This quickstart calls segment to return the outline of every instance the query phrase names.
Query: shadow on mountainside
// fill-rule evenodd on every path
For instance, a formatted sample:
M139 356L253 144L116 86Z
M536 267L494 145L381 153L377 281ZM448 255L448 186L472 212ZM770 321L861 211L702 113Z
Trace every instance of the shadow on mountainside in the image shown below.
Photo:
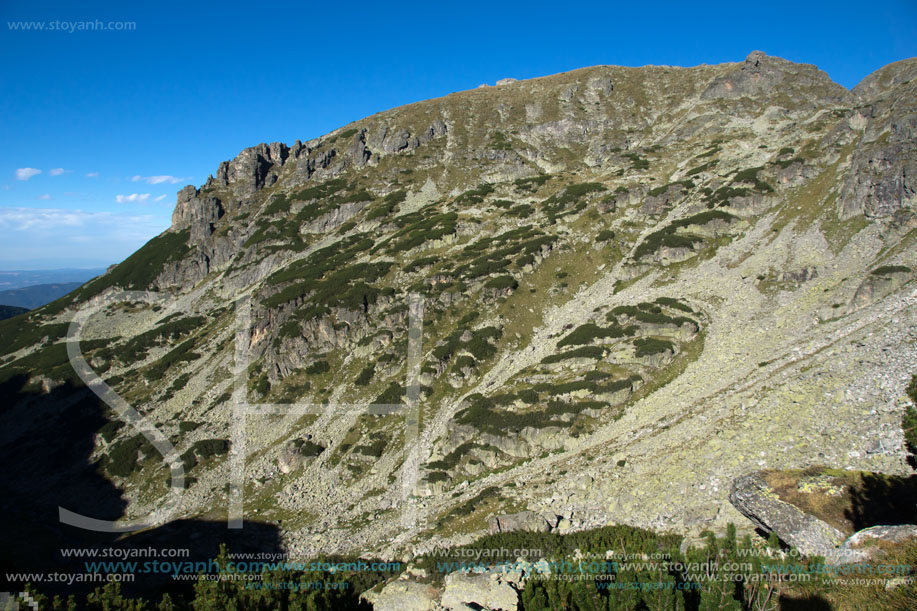
M917 475L913 475L908 478L888 476L882 474L862 473L860 486L850 489L851 508L845 512L845 516L853 525L856 531L873 526L885 525L914 524L917 520L914 509L917 504Z
M69 382L45 394L24 391L27 376L19 374L0 385L0 547L1 592L21 588L25 580L12 577L8 573L87 573L86 558L63 557L61 548L186 549L190 552L180 560L207 563L218 555L219 543L226 543L231 552L260 552L276 554L282 551L279 530L273 525L246 521L243 530L229 530L224 522L183 519L133 534L97 533L62 524L58 518L58 507L100 520L115 520L123 516L128 503L121 492L91 461L96 434L106 422L107 407L88 389ZM125 593L154 597L162 589L179 592L190 591L192 582L173 583L168 575L137 572L134 583L122 583ZM38 579L31 578L38 590L47 594L81 594L104 583L37 585ZM98 556L97 560L118 561L122 558Z

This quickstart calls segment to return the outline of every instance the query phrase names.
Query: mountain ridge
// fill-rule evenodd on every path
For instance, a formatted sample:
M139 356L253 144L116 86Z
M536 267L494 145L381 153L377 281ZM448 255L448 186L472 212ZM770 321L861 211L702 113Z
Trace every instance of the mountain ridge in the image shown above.
M28 315L28 331L14 331L0 373L27 377L20 388L47 394L68 380L67 362L50 358L73 311L119 289L155 290L178 309L173 313L140 304L107 307L84 325L86 360L173 438L194 480L183 495L180 515L225 518L228 443L232 418L237 302L252 301L247 350L254 358L242 381L252 403L392 404L406 401L410 294L423 296L425 309L419 381L421 421L417 446L407 447L399 415L363 415L331 409L248 427L245 495L260 521L282 526L285 546L299 554L370 550L391 558L470 540L487 529L491 517L526 511L553 515L551 529L566 532L613 523L691 532L749 522L727 503L729 481L746 471L825 462L892 473L908 473L899 420L903 385L915 369L914 208L915 59L882 67L849 92L816 68L753 52L743 62L687 68L591 68L462 92L385 111L305 142L260 144L223 163L203 185L180 190L171 227L121 264L68 297ZM111 426L92 448L92 461L129 496L127 516L141 516L163 503L161 460L126 426ZM5 433L4 446L17 448L31 420L14 409L25 420ZM417 521L402 529L406 513Z

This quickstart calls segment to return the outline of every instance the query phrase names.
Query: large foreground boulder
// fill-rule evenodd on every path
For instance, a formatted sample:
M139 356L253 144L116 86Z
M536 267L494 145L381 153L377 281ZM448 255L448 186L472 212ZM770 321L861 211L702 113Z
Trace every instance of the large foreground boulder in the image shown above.
M796 548L805 555L818 555L827 557L833 554L845 539L844 533L823 521L782 500L760 474L754 473L739 478L734 481L729 497L731 503L759 528L768 532L774 532L784 542Z
M898 544L917 537L917 526L909 524L872 526L858 531L849 536L823 520L780 498L779 494L768 482L763 473L753 473L738 478L734 481L729 497L731 503L760 529L774 533L785 543L795 548L805 556L822 556L829 564L845 564L863 562L882 552L879 548L867 544L876 541ZM842 493L840 488L829 486L823 490L826 494L835 495Z

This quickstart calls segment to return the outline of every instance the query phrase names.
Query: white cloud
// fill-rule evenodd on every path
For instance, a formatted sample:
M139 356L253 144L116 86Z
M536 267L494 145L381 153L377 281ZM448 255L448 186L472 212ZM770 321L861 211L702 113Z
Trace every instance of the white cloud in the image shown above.
M85 175L85 176L89 178L98 178L99 176L99 172L90 172Z
M160 195L154 198L153 201L157 202L161 201L167 197L167 196L163 194L164 195Z
M102 211L92 212L75 209L6 207L0 206L0 233L4 239L2 253L6 266L15 261L38 260L53 262L53 266L65 267L67 263L79 259L103 262L115 262L123 259L151 238L169 226L169 215L164 212L158 215Z
M41 170L33 168L28 167L17 169L15 173L17 180L23 181L27 181L32 177L36 175L41 173Z
M117 194L115 198L117 203L141 202L145 201L150 197L149 193L140 194L136 193L128 195Z
M135 175L130 179L134 182L143 181L149 184L160 184L165 183L174 184L191 179L188 177L177 177L169 175L145 176Z
M0 208L0 228L18 231L24 231L32 229L53 229L63 227L77 227L85 225L87 221L111 217L112 215L106 212L90 213L77 210L71 210L48 208L11 208Z
M70 170L66 170L63 168L54 168L50 170L49 171L49 175L52 176L58 176L66 173L70 173L72 171Z
M51 195L46 193L39 196L38 199L45 200L49 200L51 199Z

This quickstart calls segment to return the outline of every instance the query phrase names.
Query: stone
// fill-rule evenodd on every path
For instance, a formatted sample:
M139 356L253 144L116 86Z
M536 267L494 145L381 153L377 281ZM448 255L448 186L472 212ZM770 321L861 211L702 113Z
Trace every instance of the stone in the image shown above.
M849 549L858 548L867 542L877 540L892 543L902 543L908 540L917 538L917 525L911 524L902 524L900 525L882 525L870 527L859 531L850 536L843 544L842 548Z
M784 542L794 547L807 556L816 555L832 557L845 538L842 532L821 520L780 499L777 494L767 483L761 475L754 473L737 478L733 483L729 498L732 505L762 530L773 532Z
M437 590L430 585L411 581L396 580L385 585L380 592L369 591L362 594L360 598L370 603L375 611L432 611L437 609L439 594Z
M445 575L445 587L440 605L446 610L485 609L496 611L517 611L519 603L519 594L510 584L499 579L499 574L482 573L476 574L461 572L455 572Z
M502 532L509 532L521 530L536 532L548 532L551 528L547 519L543 516L537 513L530 511L525 511L513 514L506 514L500 515L490 518L489 523L489 530L490 534L496 534Z
M851 301L850 307L854 309L859 309L870 305L892 293L898 288L913 277L913 272L898 271L882 275L870 274L865 278L857 289Z

